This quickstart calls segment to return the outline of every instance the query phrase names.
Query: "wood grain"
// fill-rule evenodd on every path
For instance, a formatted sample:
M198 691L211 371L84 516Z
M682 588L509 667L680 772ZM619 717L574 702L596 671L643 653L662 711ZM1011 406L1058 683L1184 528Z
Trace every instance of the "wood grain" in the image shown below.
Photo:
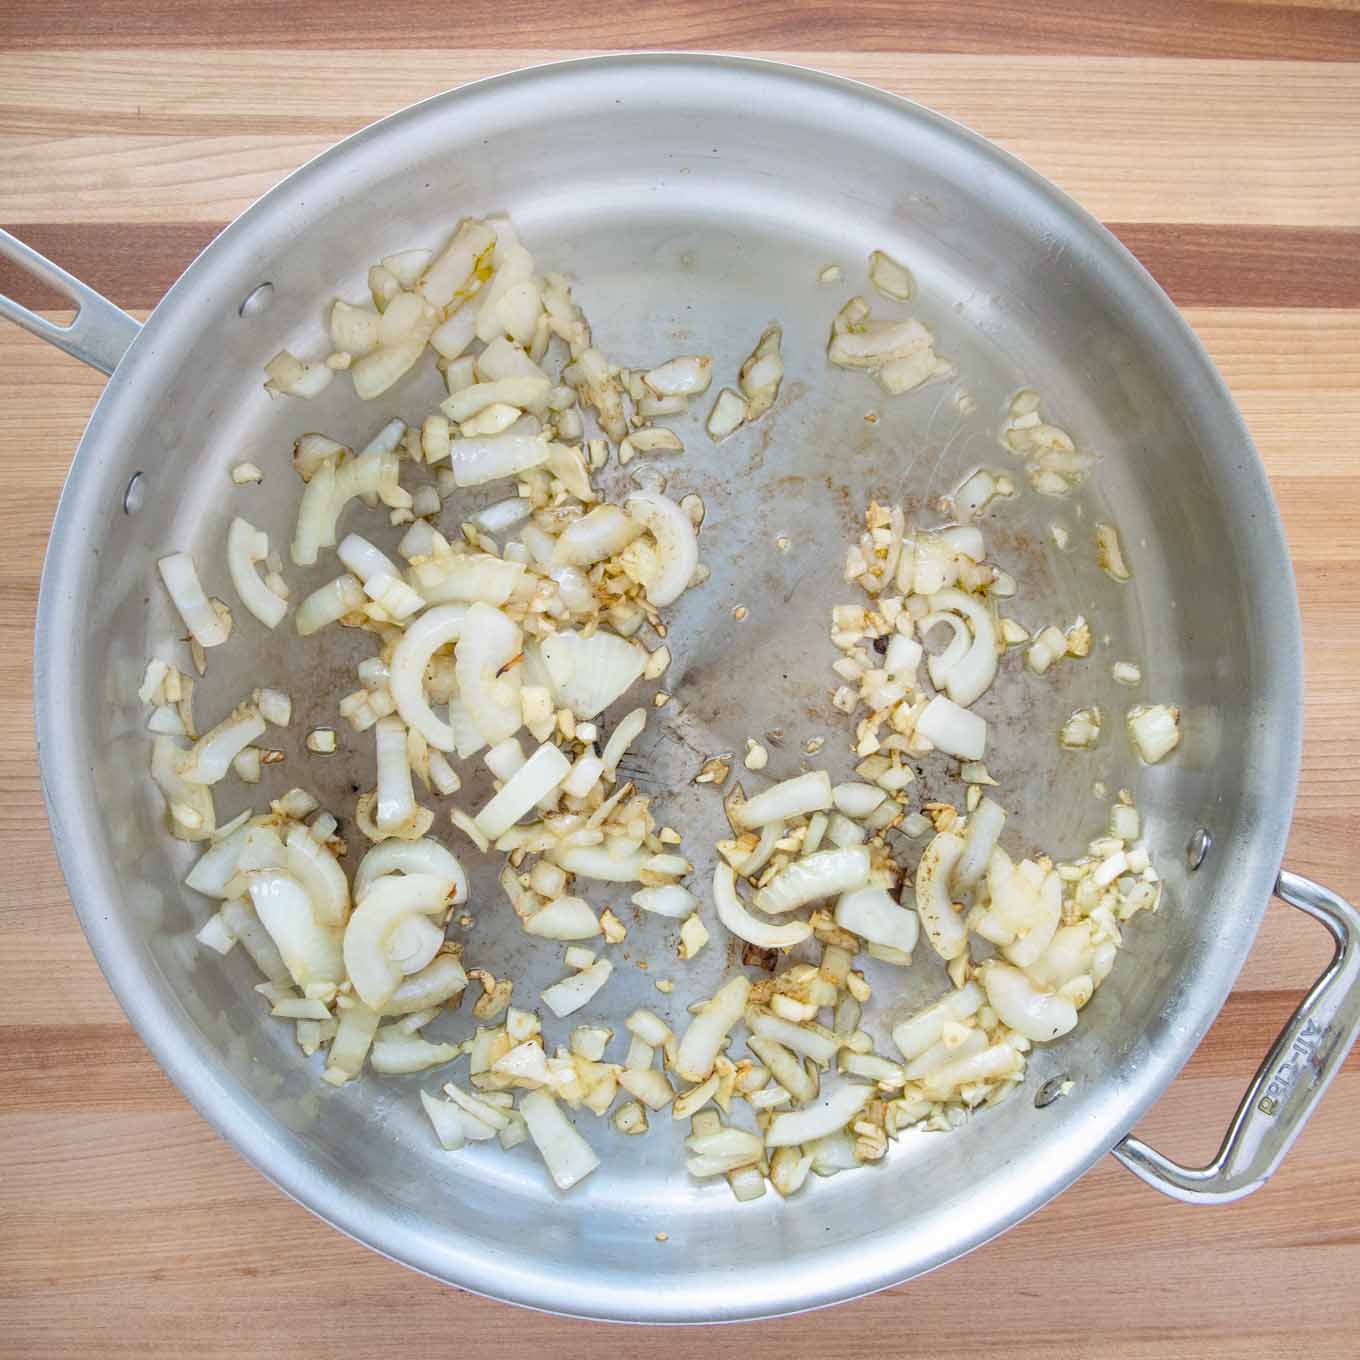
M1176 304L1186 307L1213 307L1348 309L1360 308L1360 230L1110 222L1109 227L1161 283ZM226 223L197 222L105 222L85 224L9 221L9 230L125 309L150 309ZM33 309L62 305L59 296L16 266L0 259L0 292ZM121 243L118 251L108 250L111 236Z
M720 5L702 0L630 8L503 3L283 6L252 0L232 8L168 0L11 0L0 8L0 219L135 312L145 312L219 227L301 160L372 119L453 84L534 61L616 46L740 47L865 79L935 106L1010 147L1102 216L1170 291L1226 376L1267 465L1292 545L1303 611L1308 678L1303 775L1288 863L1360 898L1360 726L1355 700L1360 651L1360 16L1353 1L1173 3L917 3ZM616 1347L632 1360L670 1360L700 1347L715 1360L745 1360L755 1346L791 1355L959 1353L1016 1360L1043 1357L1245 1357L1285 1349L1319 1357L1354 1356L1360 1314L1352 1280L1360 1269L1360 1060L1353 1056L1272 1186L1240 1204L1205 1212L1163 1201L1109 1161L1006 1237L927 1279L815 1317L693 1333L599 1327L518 1311L442 1288L356 1246L278 1194L188 1108L126 1025L76 926L48 841L31 732L31 630L42 551L66 465L104 380L11 327L0 327L0 454L11 480L0 550L0 745L0 845L9 868L0 903L0 1357L290 1356L352 1351L379 1359L453 1350L574 1358ZM1270 910L1236 991L1188 1068L1142 1125L1159 1148L1191 1160L1208 1156L1260 1054L1329 954L1323 934L1283 907ZM38 306L58 305L0 267L0 289ZM1001 1296L1004 1311L960 1302Z
M1360 86L1349 63L1100 58L900 55L768 50L762 53L868 81L938 109L1011 150L1106 221L1353 228L1360 224ZM380 52L329 54L220 50L209 64L187 51L6 53L0 46L0 220L91 222L229 221L293 168L366 122L469 79L572 53L563 49L492 48L402 53L396 80L391 56Z
M407 4L400 21L378 25L373 7L362 0L331 0L324 8L280 5L268 0L248 0L229 7L201 6L188 9L176 0L143 0L133 8L114 0L11 0L0 33L8 48L214 47L234 43L245 32L261 47L368 48L379 32L390 36L394 47L421 49L446 45L453 36L497 33L505 41L531 50L557 46L565 26L577 48L768 50L882 52L973 53L1093 55L1130 54L1345 61L1360 57L1360 33L1346 5L1235 2L1231 0L1135 0L1114 6L1102 0L1070 0L1020 7L1006 0L961 4L955 0L864 0L843 8L812 0L751 0L736 6L717 0L687 0L682 6L648 0L630 7L624 24L617 6L605 0L576 0L564 26L546 22L543 5L520 0L464 0L455 13L438 3Z

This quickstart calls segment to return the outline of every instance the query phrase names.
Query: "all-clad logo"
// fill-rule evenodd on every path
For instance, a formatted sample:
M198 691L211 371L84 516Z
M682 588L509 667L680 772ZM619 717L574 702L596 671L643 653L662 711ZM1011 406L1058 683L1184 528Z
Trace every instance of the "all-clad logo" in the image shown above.
M1270 1080L1256 1108L1268 1116L1275 1115L1301 1075L1305 1064L1311 1064L1315 1054L1325 1037L1326 1029L1314 1020L1308 1019L1291 1045L1288 1054Z

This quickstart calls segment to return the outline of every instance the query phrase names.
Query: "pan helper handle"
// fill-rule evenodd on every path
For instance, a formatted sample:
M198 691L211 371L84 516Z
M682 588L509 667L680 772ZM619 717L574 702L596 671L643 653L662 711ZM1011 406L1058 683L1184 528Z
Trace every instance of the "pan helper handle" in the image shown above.
M1283 901L1313 916L1329 930L1338 946L1332 960L1288 1022L1253 1079L1212 1162L1196 1170L1180 1166L1131 1135L1112 1150L1121 1163L1145 1181L1173 1197L1189 1203L1227 1203L1258 1190L1278 1168L1360 1034L1360 912L1343 899L1306 878L1282 870L1275 893Z
M30 275L70 298L79 309L72 322L65 326L54 323L7 297L0 295L0 315L104 373L111 374L140 330L140 324L132 317L10 233L0 230L0 255L13 262Z

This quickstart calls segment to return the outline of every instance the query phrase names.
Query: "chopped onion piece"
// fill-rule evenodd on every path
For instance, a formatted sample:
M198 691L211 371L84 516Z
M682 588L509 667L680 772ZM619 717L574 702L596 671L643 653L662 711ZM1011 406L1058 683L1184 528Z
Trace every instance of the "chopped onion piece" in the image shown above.
M206 596L201 586L192 558L187 553L175 553L159 560L158 568L163 581L186 627L194 639L204 648L219 645L227 640L230 630L229 625Z
M838 926L868 941L894 949L910 958L918 939L919 922L915 913L900 906L883 887L868 886L841 896L835 909L835 921Z
M606 772L612 776L634 740L644 730L647 719L647 711L641 707L629 712L617 725L611 735L601 755Z
M980 760L984 755L986 743L986 723L984 719L941 695L936 695L926 706L917 720L916 732L939 749L962 760Z
M1128 581L1132 575L1126 561L1117 528L1113 524L1101 523L1095 527L1095 540L1098 564L1113 579L1121 583Z
M179 767L179 776L187 783L207 785L215 784L226 777L237 755L265 732L265 721L254 704L244 704L235 709L229 717L202 737L190 750Z
M291 720L292 708L291 698L286 692L271 688L262 688L255 693L255 703L262 717L270 724L282 727L288 726Z
M1077 1009L1063 996L1036 987L1020 969L997 962L989 962L979 971L988 1001L1004 1024L1034 1042L1046 1042L1066 1034L1077 1025Z
M386 716L375 725L377 776L377 800L374 821L380 832L395 834L413 818L416 812L415 797L407 751L407 730L398 716Z
M824 771L813 771L782 782L733 807L731 815L735 825L742 828L757 829L771 821L788 821L801 815L830 809L834 805L830 776Z
M838 811L850 818L859 819L866 817L882 804L888 794L882 789L873 785L851 782L835 786L832 791L833 802Z
M429 915L442 912L448 906L454 885L451 879L429 874L386 875L372 884L359 901L344 932L344 965L356 993L365 1004L380 1012L392 997L401 981L403 971L388 955L386 948L388 938L404 919L414 913Z
M915 887L917 912L930 944L943 959L950 960L963 954L967 947L967 934L962 917L952 906L949 889L950 880L963 852L964 840L948 832L938 834L928 843L918 866Z
M425 694L424 676L431 659L440 648L462 636L469 612L468 608L458 605L442 605L427 610L408 628L394 650L390 664L390 689L399 714L405 723L418 731L432 747L442 751L455 751L458 745L453 727L436 717Z
M293 826L285 839L287 871L303 885L317 920L325 926L343 926L348 913L350 902L349 886L344 871L335 857L327 847L319 842L303 827Z
M731 1029L744 1014L750 991L750 981L742 974L728 981L707 1001L690 1022L680 1041L674 1062L675 1070L681 1078L694 1083L705 1081L713 1070L723 1043Z
M498 609L479 602L469 605L456 652L456 672L460 700L481 737L490 745L518 732L523 720L520 702L521 668L513 664L521 654L522 638L521 628ZM394 673L393 682L394 698L396 691L396 677ZM442 747L442 742L430 743Z
M496 840L541 800L558 788L571 771L571 764L556 745L544 744L538 749L476 816L477 826L488 840Z
M649 656L640 645L602 630L597 630L588 635L563 630L543 640L539 649L558 705L569 709L580 719L592 720L623 695L642 674Z
M540 997L558 1019L572 1014L589 1003L605 984L613 971L613 964L608 959L600 959L586 968L564 978L543 991Z
M755 918L741 902L736 890L735 876L731 866L721 862L715 867L714 886L714 899L720 920L731 933L760 948L771 949L784 949L800 943L812 933L810 925L800 920L781 925L774 925Z
M642 382L660 397L701 395L709 387L712 376L712 358L706 355L678 357L642 374Z
M271 630L282 620L287 608L286 601L269 588L258 574L255 564L266 559L269 551L267 535L256 529L241 517L236 517L231 523L228 534L227 553L229 572L238 595L249 612Z
M659 562L656 572L645 584L647 598L654 606L663 607L674 602L690 583L698 565L697 540L692 522L678 504L657 492L638 492L628 498L625 507L629 516L644 528L655 540Z
M552 561L561 565L590 566L611 557L625 548L643 532L643 526L615 505L599 505L580 518L571 522L557 540L552 551Z
M1179 720L1181 711L1173 705L1136 705L1128 711L1127 726L1134 745L1142 759L1148 763L1157 763L1178 746L1180 739Z
M308 636L362 608L365 602L363 587L357 578L347 573L316 590L301 603L295 617L296 628L299 636Z
M747 417L747 403L738 393L729 388L725 388L720 391L706 423L707 432L715 442L719 442L729 436L745 422Z
M871 282L884 296L897 301L906 301L911 299L915 291L914 279L908 268L880 250L874 250L869 256L869 277Z
M772 1040L795 1052L806 1056L821 1064L830 1063L843 1044L839 1037L817 1025L793 1023L769 1012L753 1009L747 1013L747 1020L751 1033L757 1037Z
M643 910L668 918L678 919L690 916L697 909L698 899L684 887L676 884L657 887L645 887L634 893L629 900Z
M867 883L870 870L870 852L860 847L819 851L791 862L755 894L754 906L771 914L790 911L814 901L859 889Z
M526 933L542 938L564 941L572 941L592 938L601 933L601 925L590 905L579 897L566 896L549 903L523 922Z
M457 906L468 899L468 880L461 862L439 842L428 838L407 841L390 839L373 846L363 857L356 872L354 882L354 898L361 899L377 879L392 874L426 874L446 879L453 883L452 903Z
M249 874L249 892L256 914L277 947L293 981L304 990L313 982L338 984L344 979L346 963L341 954L341 931L318 922L308 895L300 882L288 872L265 870Z
M493 481L516 476L530 469L541 466L548 461L551 451L549 442L539 437L512 433L504 433L497 435L460 439L452 442L450 455L455 484L461 488L477 486Z
M1067 749L1087 749L1096 745L1100 736L1102 721L1101 711L1098 705L1075 710L1063 723L1059 733L1059 744Z
M552 1179L559 1189L568 1190L599 1166L599 1159L567 1119L551 1096L541 1091L531 1091L523 1097L520 1108L530 1136L547 1166Z
M774 1115L765 1136L765 1145L769 1148L800 1145L831 1135L842 1129L862 1110L874 1093L873 1086L838 1083L811 1108L792 1112L782 1112Z
M963 849L954 867L950 880L951 887L959 891L969 890L985 873L1006 819L1006 812L993 800L983 797L968 817Z

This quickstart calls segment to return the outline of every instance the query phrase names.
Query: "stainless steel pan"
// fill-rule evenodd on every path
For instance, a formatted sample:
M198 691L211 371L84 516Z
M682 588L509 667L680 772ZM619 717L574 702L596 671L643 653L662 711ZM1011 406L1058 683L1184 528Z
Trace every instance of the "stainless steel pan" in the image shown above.
M61 329L5 301L7 316L113 374L76 455L50 542L39 611L36 687L43 776L56 845L81 920L112 986L150 1048L198 1109L274 1182L345 1232L431 1275L503 1299L594 1317L656 1321L734 1320L826 1304L898 1282L952 1259L1021 1220L1108 1152L1170 1195L1205 1203L1250 1193L1274 1170L1350 1046L1360 1022L1356 911L1320 887L1280 870L1300 753L1301 642L1289 560L1263 471L1222 381L1163 293L1108 233L1050 185L960 126L866 87L776 65L708 56L634 56L570 63L494 79L431 100L363 131L284 181L205 250L143 327L8 237L3 250L71 295L81 315ZM639 778L673 795L668 816L704 844L717 826L717 798L688 784L702 757L777 727L788 735L769 773L796 770L801 738L823 734L836 771L844 744L826 704L829 653L822 640L845 537L871 493L923 507L977 464L1006 465L995 431L1006 395L1031 383L1103 462L1071 503L1028 494L990 516L989 535L1021 580L1023 615L1032 625L1084 613L1097 622L1094 658L1030 684L1012 674L983 701L1021 836L1073 852L1104 823L1093 783L1134 787L1169 891L1159 916L1141 921L1075 1034L1035 1055L1025 1091L951 1136L906 1137L884 1165L739 1207L725 1188L687 1182L674 1127L629 1141L592 1126L607 1165L569 1198L553 1194L529 1152L449 1157L434 1149L408 1077L331 1091L298 1055L289 1030L264 1018L244 959L203 960L192 939L206 912L181 886L185 856L160 832L135 689L148 648L174 628L152 564L167 548L189 549L224 597L223 531L234 506L285 542L295 494L285 455L295 435L315 427L361 439L390 413L418 418L439 390L432 371L406 383L382 411L361 408L338 382L315 404L270 400L260 388L260 365L282 346L308 347L327 297L362 292L365 267L385 251L437 240L461 214L510 211L543 266L570 269L605 349L633 363L701 347L731 371L769 320L783 322L790 373L776 414L715 451L695 428L669 479L707 497L710 586L686 596L674 629L682 706L639 755ZM1230 990L1272 893L1319 919L1339 952L1262 1065L1212 1165L1189 1171L1126 1135L1195 1049ZM965 416L949 387L880 402L871 383L825 366L827 326L876 246L910 262L921 284L917 313L934 326L976 406ZM343 637L312 650L286 647L238 611L239 636L213 656L198 712L212 714L262 679L318 694L353 660ZM1140 769L1123 740L1112 659L1140 660L1146 697L1182 704L1184 747L1164 765ZM558 964L506 921L488 870L477 879L471 955L525 973L535 994ZM645 999L676 1016L727 964L714 947L662 998L648 973L624 967L610 987L615 1011ZM351 766L292 749L269 794L301 780L346 802ZM1112 715L1098 752L1061 753L1051 735L1070 708L1093 701ZM1091 565L1090 526L1106 516L1120 524L1137 575L1118 587ZM263 488L233 489L226 469L244 456L268 469ZM661 931L634 926L628 952L666 959ZM942 985L926 965L907 982L907 1004ZM321 699L303 704L293 732L334 716ZM1058 554L1045 531L1057 517L1077 546ZM844 265L844 286L817 285L827 262Z

